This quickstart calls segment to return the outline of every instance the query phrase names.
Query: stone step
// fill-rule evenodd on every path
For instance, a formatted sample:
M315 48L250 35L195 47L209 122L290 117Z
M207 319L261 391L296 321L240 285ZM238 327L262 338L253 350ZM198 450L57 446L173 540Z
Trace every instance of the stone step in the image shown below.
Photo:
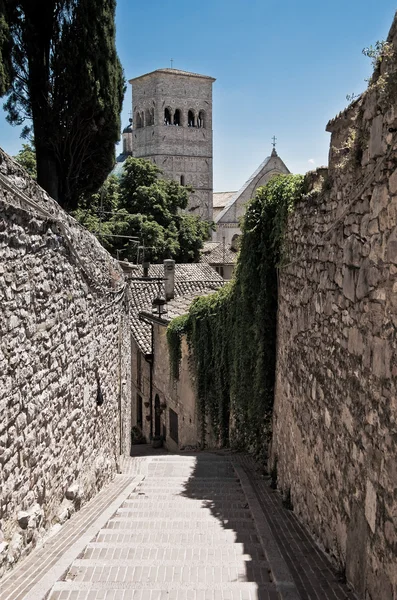
M188 499L188 505L185 497L182 499L178 497L172 500L172 505L168 502L159 502L137 496L139 497L126 499L121 506L124 508L143 509L141 508L164 510L173 509L179 513L180 508L187 510L198 510L203 508L213 510L211 509L227 510L225 509L236 510L245 510L249 511L248 505L246 500L231 502L213 502L208 500Z
M106 567L126 567L128 570L136 567L143 567L152 569L160 567L164 567L175 568L179 570L187 567L192 568L205 567L209 569L222 569L226 568L231 569L245 570L245 573L249 574L255 569L260 569L265 570L269 573L269 564L264 559L254 561L249 558L243 559L241 555L235 556L210 556L205 559L193 558L174 559L170 558L162 559L161 563L154 564L151 559L140 559L125 557L126 551L123 555L118 552L116 556L113 550L113 557L93 557L88 555L74 561L71 569L80 569Z
M184 510L174 507L166 507L150 508L142 506L138 507L126 506L122 505L116 512L116 516L128 517L132 519L157 519L174 518L176 514L179 518L196 520L225 518L234 520L239 519L243 519L252 521L251 513L248 509L244 510L230 509L217 510L215 515L211 508L199 507L193 510Z
M153 548L151 545L141 545L134 547L128 544L123 544L111 545L104 543L98 543L92 542L84 551L83 557L89 559L106 559L113 560L117 558L140 561L146 560L151 561L153 565L155 561L213 561L229 561L258 559L263 560L264 556L261 546L255 549L250 547L250 553L246 553L243 544L234 544L226 546L198 547L171 548L162 546Z
M119 530L127 530L131 529L135 531L144 530L183 532L188 531L194 532L198 531L230 529L239 531L244 530L252 530L255 528L253 520L245 519L224 520L223 522L215 518L210 519L193 520L153 519L143 522L138 519L117 517L109 520L104 529Z
M156 565L136 566L128 564L109 566L103 561L103 565L96 565L94 561L84 561L75 561L69 570L65 581L82 582L92 582L96 584L104 582L128 582L141 583L142 587L152 587L159 583L167 585L167 583L178 584L188 583L193 584L203 584L243 582L270 583L271 579L268 566L262 567L244 563L234 566L214 566L208 565L198 566L186 565L176 566ZM81 563L92 563L81 565Z
M129 541L125 542L92 541L86 548L99 550L106 549L114 550L127 548L137 556L147 556L149 551L156 553L160 556L165 556L171 553L173 557L175 552L180 553L192 554L205 552L209 555L215 555L219 553L223 555L228 552L235 553L240 556L246 554L251 557L254 552L263 557L263 552L262 547L259 542L247 544L239 542L226 543L222 542L208 546L208 544L184 544L183 547L178 546L176 547L168 543L157 543L154 547L152 543L143 542L135 545Z
M241 591L250 583L256 590L259 583L271 590L275 590L275 584L269 581L269 574L265 572L262 580L262 574L258 572L258 579L253 578L248 580L246 572L226 568L217 570L215 567L212 571L205 567L182 568L164 567L137 567L131 570L124 567L100 567L96 569L91 568L69 572L65 581L58 582L54 585L53 590L90 590L97 589L104 590L108 589L163 590L177 590L190 588L196 590L226 590L237 586Z
M193 533L189 531L183 532L175 532L143 531L126 533L112 530L102 529L99 533L96 541L101 542L114 543L121 543L140 544L144 543L157 545L162 544L178 545L185 544L208 546L217 546L223 544L238 542L245 544L253 543L258 544L259 540L255 534L239 534L238 537L234 530L222 530L213 534L206 532L199 532Z
M151 591L150 600L188 600L221 600L222 598L230 600L257 600L262 598L268 600L279 600L280 598L276 590L276 586L271 583L258 584L254 582L220 582L208 584L190 585L187 581L183 588L180 583L169 583L139 582L135 581L127 582L90 582L65 582L57 582L54 586L48 600L72 600L65 592L78 592L78 600L87 600L96 597L92 595L84 595L83 592L102 592L96 598L103 600L114 600L114 590L135 590L132 600L149 600L148 592ZM122 600L130 600L132 596L124 595Z

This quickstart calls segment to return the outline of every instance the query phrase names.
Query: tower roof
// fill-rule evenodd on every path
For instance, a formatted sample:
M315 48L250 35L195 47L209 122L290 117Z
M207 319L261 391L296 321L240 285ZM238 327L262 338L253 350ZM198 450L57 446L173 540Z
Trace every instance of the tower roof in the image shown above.
M210 80L213 82L217 79L209 76L172 68L162 68L142 75L129 80L129 83L131 83L145 77L153 75L157 73L161 73L165 74L192 77Z

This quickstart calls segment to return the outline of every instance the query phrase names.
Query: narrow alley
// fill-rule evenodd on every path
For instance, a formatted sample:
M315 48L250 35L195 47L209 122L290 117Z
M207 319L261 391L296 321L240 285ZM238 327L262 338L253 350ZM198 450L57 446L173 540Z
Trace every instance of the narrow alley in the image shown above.
M154 452L141 447L147 455L123 458L122 472L111 485L104 489L41 547L24 560L0 582L0 600L278 600L302 600L355 599L354 595L338 579L325 556L312 542L291 512L283 507L278 493L270 488L269 483L255 468L254 461L245 455L202 452L193 454L169 454L161 450Z

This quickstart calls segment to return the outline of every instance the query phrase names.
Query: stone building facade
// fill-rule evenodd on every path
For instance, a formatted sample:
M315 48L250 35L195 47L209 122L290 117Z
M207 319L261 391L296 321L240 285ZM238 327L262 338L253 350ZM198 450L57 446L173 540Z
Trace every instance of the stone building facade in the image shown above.
M162 435L165 447L171 451L201 448L204 440L206 447L216 447L216 442L209 422L204 424L205 438L203 441L203 424L198 409L194 377L192 376L191 361L186 336L182 336L181 345L181 358L178 377L174 377L169 356L169 351L167 339L167 327L172 319L187 314L190 306L194 299L199 296L214 293L214 288L207 288L179 296L169 302L167 306L167 312L160 317L143 311L142 317L151 323L152 330L153 382L153 435Z
M133 156L152 160L164 173L165 177L176 180L179 184L192 186L195 192L190 195L188 210L194 214L200 215L204 219L212 221L213 166L212 105L212 85L215 79L211 77L174 69L165 68L154 71L131 80L132 92L133 128L130 141L126 136L125 146L127 151L131 145Z
M155 406L166 401L172 406L183 399L183 410L190 411L192 406L192 390L190 381L185 372L182 394L170 385L168 351L165 336L165 328L172 316L176 316L174 304L179 307L181 301L187 297L190 303L196 296L212 292L222 286L224 282L222 278L209 264L176 264L171 286L172 290L166 304L167 315L160 328L151 319L152 303L154 298L165 295L164 281L167 276L165 265L150 265L145 277L142 266L134 272L130 281L131 297L130 319L132 340L131 367L131 407L130 414L126 416L126 428L133 430L137 426L148 443L155 433L163 436L168 447L175 449L169 438L170 431L168 422L169 412ZM156 418L160 409L162 413L161 424ZM186 435L182 433L181 444L186 442Z
M94 237L69 216L11 159L0 150L0 442L0 575L33 547L53 524L62 522L113 478L118 468L118 457L125 449L130 436L123 426L126 411L130 406L130 339L128 314L129 294L121 269Z
M388 36L395 58L381 62L367 91L345 111L327 125L331 135L329 168L307 177L312 189L306 200L298 205L289 219L287 234L288 260L279 273L278 346L273 436L270 465L277 474L279 486L290 499L295 511L337 563L361 598L368 600L394 600L397 596L397 334L397 98L396 77L397 25L396 19Z
M258 168L244 184L240 190L234 193L228 192L214 194L213 203L216 204L216 215L214 218L216 228L213 234L213 241L217 241L221 243L225 243L227 248L230 248L236 238L241 235L240 220L245 213L245 207L247 202L254 197L256 190L267 183L274 176L280 174L288 174L289 170L273 148L271 155L265 159ZM224 203L223 208L221 205L222 199Z

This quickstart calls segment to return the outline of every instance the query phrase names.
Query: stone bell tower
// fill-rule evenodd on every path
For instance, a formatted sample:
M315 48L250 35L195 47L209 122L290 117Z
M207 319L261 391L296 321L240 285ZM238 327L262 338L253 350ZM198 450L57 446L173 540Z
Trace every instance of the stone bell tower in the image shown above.
M189 199L188 211L207 220L212 220L213 172L212 100L212 85L215 79L211 77L165 67L131 80L132 88L133 127L132 136L133 156L152 160L163 172L166 178L173 179L184 185L191 185L194 190Z

